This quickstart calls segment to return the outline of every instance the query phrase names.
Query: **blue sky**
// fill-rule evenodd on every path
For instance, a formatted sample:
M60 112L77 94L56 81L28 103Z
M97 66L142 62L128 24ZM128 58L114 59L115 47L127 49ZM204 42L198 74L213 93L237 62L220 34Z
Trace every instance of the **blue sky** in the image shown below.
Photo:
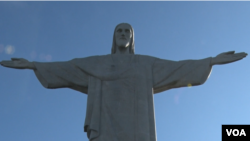
M89 56L110 54L111 50L113 33L115 26L123 21L129 23L133 26L135 33L135 53L153 56L164 59L174 60L199 59L216 56L220 53L233 50L237 52L250 52L250 2L0 2L0 60L8 60L13 57L26 59L41 62L65 61L75 58L80 58ZM211 74L206 83L200 86L175 89L163 92L154 96L157 137L157 141L180 141L184 140L203 141L221 141L221 124L250 124L250 112L249 57L231 64L214 66ZM37 79L33 71L29 70L19 70L0 67L0 141L60 141L88 141L86 134L83 130L86 109L87 95L66 88L62 89L45 89Z

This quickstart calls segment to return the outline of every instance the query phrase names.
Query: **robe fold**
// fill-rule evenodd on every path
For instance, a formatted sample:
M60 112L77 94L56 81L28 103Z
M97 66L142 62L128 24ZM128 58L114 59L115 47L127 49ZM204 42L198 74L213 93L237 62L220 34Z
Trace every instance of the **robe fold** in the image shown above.
M95 56L84 58L77 58L69 61L63 62L42 63L34 62L36 67L35 74L42 85L46 88L70 88L79 91L88 95L86 115L84 129L90 141L156 141L156 136L154 110L153 94L158 93L173 88L184 87L191 84L193 86L203 84L208 77L211 71L210 58L199 60L193 60L175 61L165 60L149 56L141 55L112 55ZM128 58L129 61L122 63L116 63L115 57Z

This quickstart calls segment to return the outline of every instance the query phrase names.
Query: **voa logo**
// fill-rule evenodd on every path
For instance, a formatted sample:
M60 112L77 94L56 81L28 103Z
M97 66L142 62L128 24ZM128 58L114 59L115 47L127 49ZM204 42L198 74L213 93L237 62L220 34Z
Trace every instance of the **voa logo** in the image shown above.
M244 130L245 129L241 129L240 131L237 129L226 129L227 135L230 136L231 136L231 134L234 136L246 136L246 134Z

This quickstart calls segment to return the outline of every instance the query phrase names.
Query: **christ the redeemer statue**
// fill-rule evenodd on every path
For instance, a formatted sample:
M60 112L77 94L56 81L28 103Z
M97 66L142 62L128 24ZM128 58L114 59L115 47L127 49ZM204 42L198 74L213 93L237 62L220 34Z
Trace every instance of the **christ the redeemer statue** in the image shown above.
M169 89L183 87L190 85L194 86L203 84L209 76L213 65L230 63L242 59L248 55L245 53L234 53L234 51L219 54L215 57L211 57L199 60L192 60L176 61L166 60L144 55L134 55L134 32L132 26L126 23L120 23L115 29L113 39L112 52L108 55L94 56L83 58L78 58L64 62L51 62L47 63L31 62L21 58L12 58L11 61L4 61L0 62L2 66L19 69L33 69L40 83L46 88L70 88L79 91L88 95L86 116L85 120L84 129L90 141L156 141L156 137L153 94L168 90Z

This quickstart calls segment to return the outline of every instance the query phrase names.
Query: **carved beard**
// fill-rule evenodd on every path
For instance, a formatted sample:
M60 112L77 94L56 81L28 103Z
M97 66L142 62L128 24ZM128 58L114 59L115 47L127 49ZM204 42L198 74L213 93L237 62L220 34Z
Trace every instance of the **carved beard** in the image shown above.
M125 48L129 47L130 42L124 41L123 42L119 41L117 44L118 47L121 48Z

